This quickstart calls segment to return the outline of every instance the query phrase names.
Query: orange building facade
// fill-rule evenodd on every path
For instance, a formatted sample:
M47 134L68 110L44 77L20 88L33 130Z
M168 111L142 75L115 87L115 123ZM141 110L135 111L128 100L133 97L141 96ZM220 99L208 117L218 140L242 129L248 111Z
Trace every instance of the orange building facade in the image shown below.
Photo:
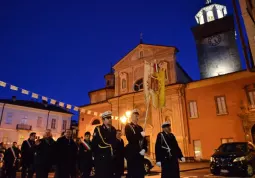
M255 131L254 127L255 121L255 73L251 73L247 71L241 71L216 77L193 82L187 84L185 91L187 107L186 111L189 118L189 124L190 146L189 148L196 158L200 159L209 159L216 148L218 148L221 143L237 141L250 141L255 142Z

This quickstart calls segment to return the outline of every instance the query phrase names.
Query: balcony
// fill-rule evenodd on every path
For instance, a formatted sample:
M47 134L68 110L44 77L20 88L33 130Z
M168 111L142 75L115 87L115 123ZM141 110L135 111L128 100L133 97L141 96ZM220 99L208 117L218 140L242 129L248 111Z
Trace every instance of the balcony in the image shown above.
M32 126L31 125L23 124L17 124L16 129L19 130L32 130Z

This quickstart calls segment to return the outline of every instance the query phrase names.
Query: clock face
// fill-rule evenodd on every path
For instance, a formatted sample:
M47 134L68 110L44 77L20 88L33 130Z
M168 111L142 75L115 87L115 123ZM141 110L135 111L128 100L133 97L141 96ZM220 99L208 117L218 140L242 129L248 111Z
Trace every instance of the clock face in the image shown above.
M222 40L220 35L215 35L208 38L208 43L212 46L216 46L221 43Z

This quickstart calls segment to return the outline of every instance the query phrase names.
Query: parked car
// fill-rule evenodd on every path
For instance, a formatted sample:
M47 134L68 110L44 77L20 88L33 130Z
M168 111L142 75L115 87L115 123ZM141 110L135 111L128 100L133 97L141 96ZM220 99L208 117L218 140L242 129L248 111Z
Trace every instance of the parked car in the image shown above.
M253 144L249 142L234 142L230 143L226 143L221 145L220 146L211 157L211 162L210 167L211 173L217 176L220 175L230 175L242 177L252 177L254 173L255 167L255 148Z
M154 167L156 162L154 160L147 156L144 156L144 165L145 173L146 175L150 173L151 169ZM95 169L93 168L91 172L91 175L89 176L94 176L95 174ZM124 166L126 170L127 168L127 162L125 158L124 162Z

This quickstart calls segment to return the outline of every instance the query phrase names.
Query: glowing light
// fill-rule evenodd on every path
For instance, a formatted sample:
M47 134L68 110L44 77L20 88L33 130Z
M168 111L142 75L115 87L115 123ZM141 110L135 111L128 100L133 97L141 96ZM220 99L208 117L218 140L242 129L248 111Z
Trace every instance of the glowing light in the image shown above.
M124 125L127 121L127 117L126 116L122 116L120 119L120 120Z
M131 116L131 111L126 111L125 116L126 114L127 118L130 118Z

